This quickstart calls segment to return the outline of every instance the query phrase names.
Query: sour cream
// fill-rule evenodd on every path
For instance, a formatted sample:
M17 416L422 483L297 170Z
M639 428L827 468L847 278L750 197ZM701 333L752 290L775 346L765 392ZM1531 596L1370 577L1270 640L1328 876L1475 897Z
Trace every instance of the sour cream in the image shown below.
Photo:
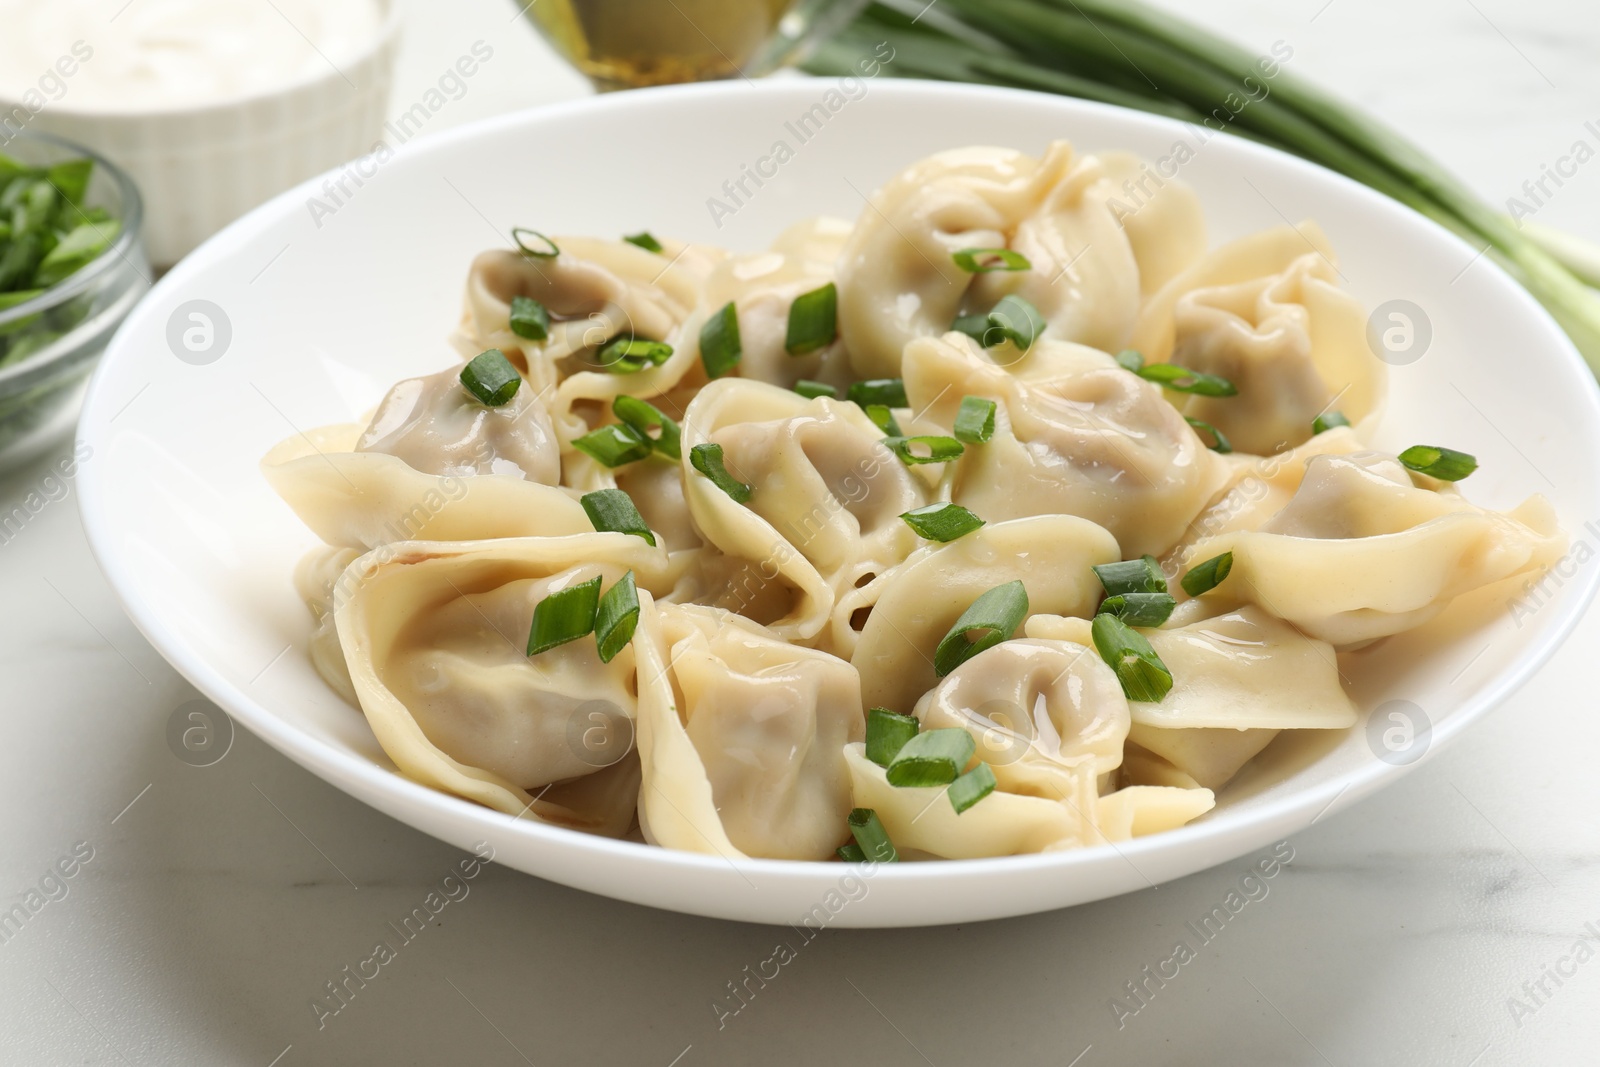
M377 0L0 0L0 97L14 102L34 92L68 110L110 112L149 111L224 102L276 89L334 71L360 55L378 36L385 13Z

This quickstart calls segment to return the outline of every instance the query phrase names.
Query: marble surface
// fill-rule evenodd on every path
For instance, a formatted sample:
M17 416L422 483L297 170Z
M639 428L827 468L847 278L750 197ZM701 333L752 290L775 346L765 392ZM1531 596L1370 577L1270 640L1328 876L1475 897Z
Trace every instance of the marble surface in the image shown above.
M1249 857L1159 888L1055 914L929 931L826 931L807 943L792 931L682 917L598 898L488 866L408 942L389 927L423 903L463 855L354 802L242 732L214 766L180 763L165 740L172 714L195 696L125 620L85 548L71 484L48 480L43 464L0 481L0 513L34 491L48 503L0 549L0 903L37 891L47 902L0 950L0 1062L20 1064L682 1064L807 1063L849 1059L880 1064L1194 1064L1198 1063L1502 1065L1595 1063L1600 984L1600 782L1587 757L1600 749L1590 670L1600 642L1600 613L1593 612L1552 663L1515 698L1400 784L1280 845L1281 869L1207 942L1187 927L1224 902L1259 857ZM1501 203L1600 120L1600 25L1582 0L1209 0L1183 5L1260 49L1281 38L1295 47L1294 66L1390 120L1451 164L1484 196ZM433 129L586 91L498 0L416 5L394 101L400 112L479 38L496 49L464 96L433 117ZM1600 240L1600 164L1573 177L1538 217ZM383 939L396 954L334 1014L312 1007ZM796 955L734 1012L728 986L752 974L784 939ZM1179 938L1193 949L1181 966L1167 963Z

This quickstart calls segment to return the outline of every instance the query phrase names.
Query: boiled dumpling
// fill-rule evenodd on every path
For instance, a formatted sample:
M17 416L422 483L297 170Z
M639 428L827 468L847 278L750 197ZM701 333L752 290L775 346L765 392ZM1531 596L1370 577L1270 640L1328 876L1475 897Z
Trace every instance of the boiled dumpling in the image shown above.
M1105 840L1115 843L1179 828L1215 807L1215 796L1211 789L1147 785L1127 787L1100 798L1097 809L1098 828Z

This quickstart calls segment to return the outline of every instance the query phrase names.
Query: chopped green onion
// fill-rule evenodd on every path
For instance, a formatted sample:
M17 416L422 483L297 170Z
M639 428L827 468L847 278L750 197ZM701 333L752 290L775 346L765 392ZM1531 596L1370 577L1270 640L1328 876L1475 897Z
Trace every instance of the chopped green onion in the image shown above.
M963 771L975 752L975 742L971 734L963 728L953 727L920 732L905 742L887 768L886 777L891 785L908 788L945 786L954 781Z
M590 580L546 596L535 608L527 646L527 655L532 656L588 635L594 630L598 606L601 578L597 576Z
M1144 359L1141 353L1132 349L1126 349L1121 351L1114 357L1117 364L1124 369L1137 374L1144 365Z
M1233 563L1233 553L1228 551L1192 567L1183 577L1181 581L1182 589L1192 597L1197 597L1220 585L1231 571Z
M663 246L655 237L647 231L641 231L640 233L623 236L624 241L654 253L663 253Z
M967 396L962 399L954 424L953 433L958 440L968 443L982 443L990 440L995 429L996 401L974 396Z
M835 850L837 857L844 862L853 863L866 863L866 857L860 846L852 841Z
M1026 351L1046 328L1046 321L1032 303L1020 296L1013 294L1004 297L988 315L988 321L1019 349Z
M953 437L943 436L928 436L906 437L897 435L883 438L883 443L893 451L905 464L912 465L946 462L960 457L964 451L963 445ZM913 446L924 446L930 451L925 455L913 452Z
M640 610L633 571L630 570L599 599L594 624L598 656L603 663L609 663L633 638L639 618Z
M639 536L652 546L656 545L656 539L641 516L630 496L623 490L616 488L606 488L583 495L580 502L596 532L616 532Z
M792 355L804 355L832 343L837 336L837 290L834 283L830 282L823 286L801 295L794 300L788 316L785 349Z
M868 759L881 766L888 767L906 743L919 733L919 723L916 718L895 713L880 707L870 708L867 714L865 753Z
M983 798L994 792L997 786L996 777L988 764L979 762L972 770L961 775L950 785L947 794L955 811L959 816Z
M892 378L890 379L877 379L855 382L847 390L847 399L864 407L870 404L875 404L895 408L904 408L908 406L908 402L903 379Z
M1167 621L1175 607L1175 600L1169 593L1138 592L1115 595L1105 598L1098 611L1116 616L1130 626L1158 627Z
M1440 480L1454 482L1465 478L1477 469L1477 460L1473 455L1439 446L1428 446L1418 445L1409 448L1399 454L1398 459L1407 468Z
M511 299L509 320L511 329L517 336L533 340L544 340L548 338L550 322L548 311L544 305L529 297L518 295Z
M952 322L951 330L965 334L984 348L994 347L1005 340L1004 330L992 324L987 314L960 315Z
M631 396L620 395L613 400L612 409L617 418L640 435L652 440L655 450L675 460L681 459L681 430L677 422L666 415L652 404ZM650 430L660 430L659 434L651 439Z
M733 478L724 467L724 450L720 444L700 444L691 448L691 465L737 503L744 503L750 499L752 487Z
M863 410L875 425L886 434L892 436L900 436L902 432L889 407L881 404L868 404L863 406Z
M964 507L950 502L940 502L903 513L899 516L922 538L943 543L955 540L983 526L985 521Z
M875 811L868 808L855 808L850 812L847 822L855 841L866 862L895 862L900 859L897 852Z
M995 271L1013 272L1031 270L1031 262L1021 253L1001 248L990 249L976 248L968 248L952 253L952 258L958 268L969 273L985 273Z
M1093 621L1091 631L1095 646L1102 658L1116 673L1127 698L1134 701L1155 702L1160 701L1173 686L1172 675L1146 638L1114 615L1098 613Z
M1207 447L1220 454L1227 454L1234 451L1230 441L1221 431L1211 424L1195 418L1185 416L1185 421L1193 428L1203 434L1209 434L1215 442Z
M1170 363L1158 363L1144 366L1137 373L1146 380L1155 382L1172 391L1210 397L1224 397L1237 395L1237 390L1231 382L1218 376L1198 372Z
M606 425L573 441L573 446L609 468L614 468L646 458L654 450L654 442L627 424L617 423Z
M801 379L793 386L793 391L805 398L812 399L819 397L838 398L838 390L831 385L811 380Z
M515 395L522 380L516 369L499 349L488 349L472 359L460 372L459 379L464 387L485 406L498 407L508 403Z
M714 379L729 373L742 359L742 344L736 306L730 301L708 318L701 328L699 338L701 360L708 377Z
M1312 425L1313 435L1317 435L1339 427L1347 427L1351 425L1349 421L1341 412L1335 410L1326 412L1316 417Z
M1026 591L1020 579L989 589L977 598L959 618L937 647L933 660L938 677L944 677L967 660L1011 637L1026 616L1029 604Z
M1100 579L1108 595L1112 596L1130 593L1167 593L1166 577L1154 556L1146 555L1138 559L1093 566L1093 570Z
M560 255L560 249L552 239L537 231L523 227L514 227L511 232L513 239L524 256L536 258L554 258ZM542 242L545 248L538 248L530 247L523 239L522 234L528 234Z
M620 337L606 344L598 354L598 362L608 373L621 374L637 373L652 366L659 366L670 358L674 350L670 344L642 338Z

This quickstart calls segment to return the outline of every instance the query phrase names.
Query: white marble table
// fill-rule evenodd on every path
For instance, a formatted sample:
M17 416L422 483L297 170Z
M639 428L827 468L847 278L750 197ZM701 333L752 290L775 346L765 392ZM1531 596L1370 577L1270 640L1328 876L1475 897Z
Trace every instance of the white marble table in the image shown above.
M1222 901L1249 867L1250 858L1125 898L1031 918L936 930L824 932L720 1028L711 1004L791 932L662 914L490 868L321 1026L310 1003L435 887L461 854L350 800L241 731L223 762L200 769L176 760L164 737L170 713L194 695L125 620L87 552L69 485L0 554L0 902L42 885L53 899L0 948L0 1060L8 1064L710 1064L834 1062L1036 1064L1572 1064L1600 1062L1600 962L1569 959L1579 937L1600 948L1600 724L1592 672L1600 631L1596 612L1533 683L1459 743L1395 787L1289 841L1294 860L1209 944L1120 1024L1109 1002L1169 955L1178 931ZM1295 47L1294 67L1357 99L1420 140L1498 202L1600 120L1600 25L1584 0L1207 0L1194 6L1259 49L1282 37ZM394 106L398 113L479 37L497 50L465 96L433 119L437 127L586 91L519 23L508 0L455 0L415 14ZM1600 163L1571 180L1539 217L1600 240ZM42 466L0 482L0 512L42 483Z

